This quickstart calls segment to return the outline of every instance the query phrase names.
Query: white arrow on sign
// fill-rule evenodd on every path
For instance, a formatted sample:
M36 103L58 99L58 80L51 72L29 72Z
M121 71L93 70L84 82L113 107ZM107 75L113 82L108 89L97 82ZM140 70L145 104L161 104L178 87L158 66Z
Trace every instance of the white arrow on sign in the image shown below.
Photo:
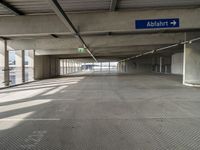
M173 22L169 23L172 24L174 26L176 26L177 23L174 19Z

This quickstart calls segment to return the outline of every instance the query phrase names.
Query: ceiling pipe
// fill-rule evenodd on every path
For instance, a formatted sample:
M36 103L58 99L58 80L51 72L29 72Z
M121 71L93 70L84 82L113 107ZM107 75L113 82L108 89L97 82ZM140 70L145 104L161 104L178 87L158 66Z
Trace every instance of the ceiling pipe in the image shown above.
M165 47L159 48L155 50L153 50L140 54L139 54L135 56L130 57L125 59L120 60L119 62L121 62L129 60L140 57L146 55L156 53L156 52L166 50L171 48L176 47L180 45L188 44L192 44L192 43L200 40L200 37L198 37L196 38L182 42L170 45Z

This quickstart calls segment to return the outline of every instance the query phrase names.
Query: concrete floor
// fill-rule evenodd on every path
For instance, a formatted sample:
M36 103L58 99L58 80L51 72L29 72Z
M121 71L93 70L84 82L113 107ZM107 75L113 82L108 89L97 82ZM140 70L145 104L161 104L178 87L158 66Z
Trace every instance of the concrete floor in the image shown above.
M100 76L93 76L73 77L45 80L0 91L0 150L85 150L196 150L200 150L200 89L196 88L191 88L182 86L180 77L176 76L162 75L141 75Z

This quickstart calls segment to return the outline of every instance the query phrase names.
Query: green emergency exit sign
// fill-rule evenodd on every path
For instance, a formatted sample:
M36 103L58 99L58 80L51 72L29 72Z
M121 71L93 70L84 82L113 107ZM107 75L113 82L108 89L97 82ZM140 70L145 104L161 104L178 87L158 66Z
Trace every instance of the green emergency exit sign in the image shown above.
M80 53L84 53L85 52L85 48L78 48L78 52Z

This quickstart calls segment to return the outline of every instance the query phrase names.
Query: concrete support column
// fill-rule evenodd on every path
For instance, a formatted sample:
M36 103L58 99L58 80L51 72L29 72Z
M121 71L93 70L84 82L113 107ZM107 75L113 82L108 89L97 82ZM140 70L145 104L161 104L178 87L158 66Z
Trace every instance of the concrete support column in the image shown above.
M3 42L3 46L1 50L0 48L0 67L3 72L2 76L3 80L4 87L5 86L9 86L10 82L10 77L9 72L10 74L9 69L9 51L7 49L7 40L4 40Z
M118 72L121 73L121 62L119 62L118 65Z
M120 65L120 71L122 74L123 70L123 62L121 62Z
M24 50L19 50L21 51L17 51L15 52L16 56L15 54L16 58L16 69L15 67L16 71L16 84L19 84L25 82L25 55Z
M65 72L65 62L63 58L62 60L62 71L63 69L62 73L64 76Z
M28 77L28 81L32 81L36 78L34 77L35 75L35 66L34 65L35 61L34 63L35 59L35 50L29 50L28 53L28 66L30 70L29 73Z
M74 64L74 60L72 58L72 73L74 73L74 67L75 69Z
M160 64L159 66L160 61L159 63L159 57L155 57L155 71L156 73L160 72L160 66L159 68Z
M63 71L62 73L64 76L65 72L65 59L62 59L62 69Z
M120 65L120 71L122 74L123 70L123 62L121 62Z
M77 61L77 72L79 72L79 61Z
M163 59L164 58L160 57L160 63L159 61L160 67L159 72L162 73L162 71Z
M126 61L124 61L123 64L123 72L126 73L126 68L127 64L126 66Z
M66 60L66 74L70 73L69 72L69 62L67 58Z
M64 62L63 67L64 75L68 74L67 73L67 63L66 59L63 59L63 64Z
M72 73L74 73L74 63L73 58L71 61L72 65L71 63L72 67Z
M77 60L75 61L76 65L76 72L78 72L78 64Z
M66 73L67 75L69 71L68 70L68 59L66 59Z
M22 81L24 84L25 80L25 52L26 51L22 50L22 61L21 62L22 68L21 73L22 71Z
M69 58L68 61L68 74L71 73L71 67L70 69L71 65Z
M73 59L73 63L74 73L76 72L76 64L74 60Z
M69 66L70 70L69 73L72 73L72 63L70 58L69 62Z
M74 63L72 58L71 63L71 73L75 72L74 71Z
M5 86L9 86L10 82L10 72L9 68L10 70L9 65L9 52L7 48L7 40L5 40L4 43L4 55L5 53L4 58L5 56L4 61L4 80Z
M71 58L69 61L70 73L72 73L72 65Z
M78 62L78 72L80 72L80 62Z
M78 68L77 61L75 61L76 71L77 72L78 72Z
M110 61L109 63L109 73L110 71Z
M76 61L72 61L74 62L74 72L76 72Z
M119 71L121 74L122 70L122 63L120 61L119 66Z
M76 74L77 70L77 65L75 60L74 62L74 69L75 67L74 71Z
M68 72L68 59L65 59L66 63L66 67L65 65L66 71L66 75Z
M75 59L75 72L77 72L77 61Z
M100 72L102 72L102 62L100 62Z
M79 62L79 73L81 70L81 62Z
M128 73L129 72L128 67L131 63L130 61L126 61L125 64L125 71Z
M184 49L184 56L183 79L183 83L184 85L193 86L199 86L200 88L200 43L199 41L195 41L197 42L185 44Z
M124 61L123 64L123 68L124 68L123 72L126 73L126 61Z
M121 70L121 62L119 62L118 65L118 71L120 74Z
M4 85L4 70L3 72L4 68L4 64L5 60L3 59L5 59L4 48L3 43L4 45L3 41L0 41L1 46L0 49L0 87L3 87Z
M165 65L165 72L164 70L165 74L169 73L167 72L168 68L167 70L167 65Z

